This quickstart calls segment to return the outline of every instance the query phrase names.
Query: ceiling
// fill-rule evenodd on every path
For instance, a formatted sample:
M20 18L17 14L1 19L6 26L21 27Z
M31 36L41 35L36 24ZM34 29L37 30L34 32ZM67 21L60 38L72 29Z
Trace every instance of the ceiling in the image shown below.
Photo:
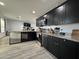
M43 15L52 9L56 7L66 1L67 0L0 0L1 1L5 3L5 6L1 6L0 4L0 10L2 14L3 12L4 17L7 18L18 20L30 22L33 22L34 20L42 15ZM32 12L33 10L37 12L34 14ZM19 16L21 16L21 19L19 19Z

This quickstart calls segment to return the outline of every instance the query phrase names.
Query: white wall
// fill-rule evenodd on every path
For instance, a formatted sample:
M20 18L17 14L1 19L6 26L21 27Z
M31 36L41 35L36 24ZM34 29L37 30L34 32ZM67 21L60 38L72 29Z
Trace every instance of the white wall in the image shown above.
M49 29L47 28L53 28L54 29L56 27L60 27L62 30L63 28L62 32L71 33L72 33L72 30L75 29L79 29L79 23L75 23L77 24L73 24L61 25L55 26L57 25L49 26L44 26L43 28Z
M36 20L34 20L30 22L31 24L31 28L32 26L35 30L35 32L37 28L36 25Z
M24 22L28 23L27 21L22 21L9 19L6 19L6 31L10 31L8 32L13 31L19 31L23 30L23 24ZM31 28L32 26L36 31L37 26L36 28L36 20L34 18L31 22L31 19L29 23L30 23L31 24Z
M8 32L13 31L21 31L23 28L23 23L25 22L14 20L6 20L6 31L10 31Z

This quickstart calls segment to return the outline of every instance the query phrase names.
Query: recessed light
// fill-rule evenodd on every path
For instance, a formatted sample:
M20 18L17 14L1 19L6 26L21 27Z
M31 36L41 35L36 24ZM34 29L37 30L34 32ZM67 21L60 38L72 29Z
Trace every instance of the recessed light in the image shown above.
M47 15L44 15L44 17L47 17Z
M4 3L0 1L0 5L5 6L5 4Z
M33 14L37 13L35 12L37 11L32 11Z
M64 6L61 6L57 9L60 11L62 11L64 8Z

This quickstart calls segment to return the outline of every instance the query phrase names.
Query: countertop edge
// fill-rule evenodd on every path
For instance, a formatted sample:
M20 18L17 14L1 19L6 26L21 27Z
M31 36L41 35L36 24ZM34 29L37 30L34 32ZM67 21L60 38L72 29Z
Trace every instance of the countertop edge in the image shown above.
M77 37L77 38L70 35L60 35L52 34L42 33L43 35L47 35L56 37L68 40L73 41L79 43L79 37Z

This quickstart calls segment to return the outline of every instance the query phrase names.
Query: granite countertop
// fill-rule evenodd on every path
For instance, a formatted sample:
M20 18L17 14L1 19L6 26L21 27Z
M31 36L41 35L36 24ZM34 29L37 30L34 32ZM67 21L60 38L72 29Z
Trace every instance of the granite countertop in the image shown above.
M79 42L79 37L77 36L73 36L69 34L70 35L65 35L53 34L43 33L44 35L48 35L56 37L65 39L70 40L75 42Z

